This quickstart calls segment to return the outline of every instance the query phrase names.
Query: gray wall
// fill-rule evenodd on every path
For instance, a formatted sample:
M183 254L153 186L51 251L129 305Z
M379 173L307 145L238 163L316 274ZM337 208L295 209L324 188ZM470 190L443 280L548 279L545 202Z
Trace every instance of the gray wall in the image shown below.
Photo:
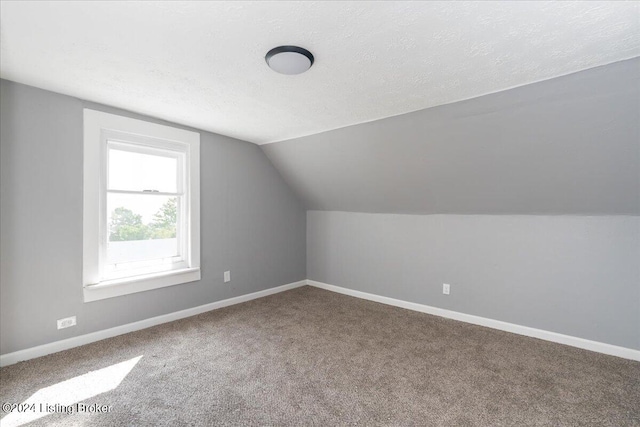
M263 149L310 209L361 212L430 214L435 213L473 214L563 214L594 215L621 214L640 215L640 57L478 98L274 144L263 145Z
M423 304L640 350L640 216L601 216L408 215L309 211L307 219L307 271L309 279L357 290ZM442 283L451 284L451 295L442 295Z
M640 57L486 96L261 147L310 209L307 220L307 271L309 279L381 295L632 348L640 348L640 110ZM451 296L442 296L442 283L452 284Z
M82 251L82 107L87 107L139 118L140 116L85 102L81 100L2 80L1 85L0 191L0 353L4 354L38 345L305 279L305 241L306 219L305 209L260 149L252 144L201 131L201 223L202 281L83 304L81 279ZM78 327L56 331L56 319L77 315ZM232 282L223 284L223 270L232 270Z

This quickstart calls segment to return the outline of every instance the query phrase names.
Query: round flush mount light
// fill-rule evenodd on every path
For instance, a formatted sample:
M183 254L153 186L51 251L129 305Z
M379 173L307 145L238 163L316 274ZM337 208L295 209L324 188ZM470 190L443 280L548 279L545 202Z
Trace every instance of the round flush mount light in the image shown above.
M269 67L275 71L282 74L291 75L299 74L308 70L314 64L314 56L307 50L303 48L295 46L280 46L270 50L266 55L265 59Z

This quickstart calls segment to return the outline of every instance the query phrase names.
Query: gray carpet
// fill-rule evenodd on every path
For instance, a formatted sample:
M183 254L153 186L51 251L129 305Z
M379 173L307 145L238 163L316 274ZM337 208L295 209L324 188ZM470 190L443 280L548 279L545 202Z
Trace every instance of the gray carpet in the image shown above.
M524 426L535 425L640 426L640 363L361 300L309 287L305 287L13 365L0 370L0 394L2 402L22 402L44 387L142 356L116 388L82 402L110 406L112 411L104 414L51 413L29 425L273 425L343 425Z

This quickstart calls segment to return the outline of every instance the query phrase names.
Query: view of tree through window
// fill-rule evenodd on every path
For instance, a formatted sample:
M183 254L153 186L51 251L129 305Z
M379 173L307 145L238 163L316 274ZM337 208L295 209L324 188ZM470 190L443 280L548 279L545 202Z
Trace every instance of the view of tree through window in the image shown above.
M176 237L177 212L177 199L173 197L166 201L153 216L152 221L148 224L143 223L142 216L125 207L118 207L113 210L111 214L111 221L109 225L109 241L127 241L157 239L168 239Z

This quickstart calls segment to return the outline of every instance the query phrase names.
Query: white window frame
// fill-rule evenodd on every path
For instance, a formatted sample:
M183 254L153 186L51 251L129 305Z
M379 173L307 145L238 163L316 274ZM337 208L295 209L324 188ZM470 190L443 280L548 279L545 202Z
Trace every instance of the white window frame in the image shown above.
M194 132L84 108L83 249L83 287L84 301L88 302L200 280L200 214L199 157L200 134ZM185 238L179 239L185 244L179 249L183 260L165 271L110 279L105 279L102 270L106 262L107 226L106 204L107 186L107 166L108 144L117 144L124 143L128 149L149 152L167 150L173 150L177 156L185 156L185 170L178 172L179 187L184 203L179 212L186 220L182 232Z

